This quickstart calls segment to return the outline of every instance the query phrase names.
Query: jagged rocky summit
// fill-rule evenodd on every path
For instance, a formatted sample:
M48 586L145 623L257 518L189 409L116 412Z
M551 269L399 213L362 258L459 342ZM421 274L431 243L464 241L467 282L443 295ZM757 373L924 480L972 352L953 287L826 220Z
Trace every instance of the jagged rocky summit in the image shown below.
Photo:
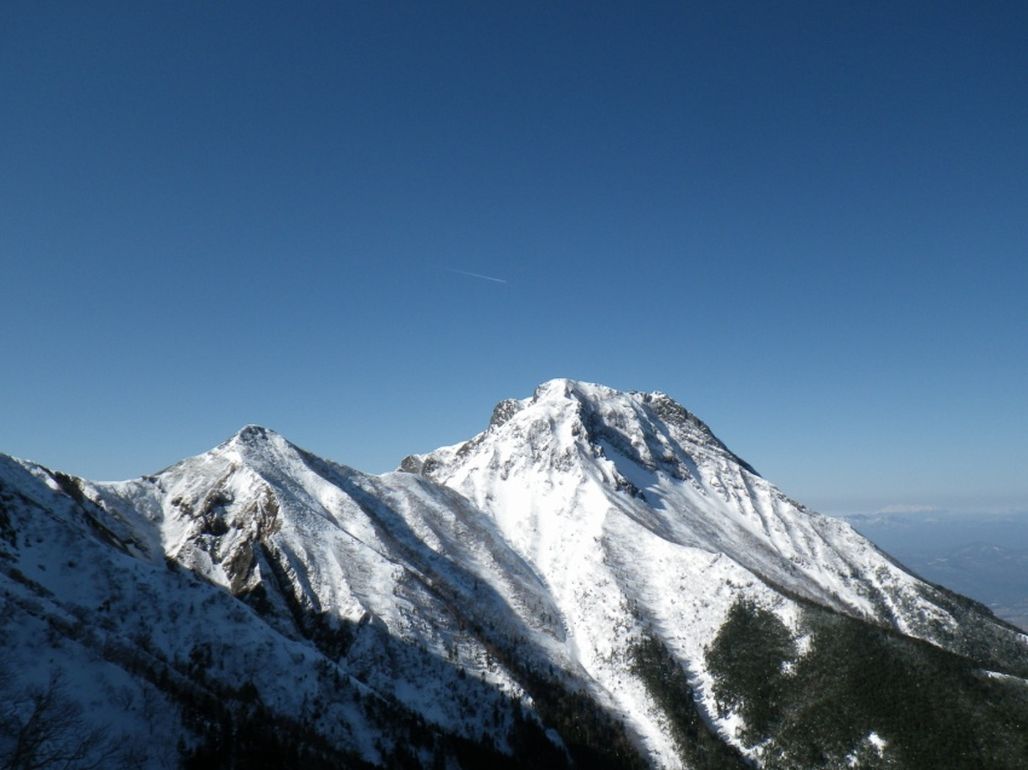
M529 399L500 401L486 430L466 442L404 459L397 472L374 476L317 457L264 427L248 426L220 446L148 477L120 483L92 482L0 455L0 695L0 765L13 766L26 745L81 754L80 765L167 767L876 767L1022 767L1028 764L1028 638L970 600L918 579L842 522L816 513L791 500L721 443L704 423L665 394L626 392L561 378L540 385ZM59 723L45 741L27 741L40 723Z

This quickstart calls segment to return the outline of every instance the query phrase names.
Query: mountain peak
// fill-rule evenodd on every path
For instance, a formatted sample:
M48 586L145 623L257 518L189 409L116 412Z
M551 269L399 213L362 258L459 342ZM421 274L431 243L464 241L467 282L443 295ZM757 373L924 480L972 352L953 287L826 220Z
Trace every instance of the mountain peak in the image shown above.
M638 486L648 484L654 474L663 474L681 480L690 479L700 465L718 469L714 475L744 473L759 478L755 469L728 449L713 433L707 425L664 392L621 391L608 386L559 377L541 383L529 398L503 400L495 406L487 429L465 443L442 448L427 454L405 458L399 469L444 482L485 467L500 468L501 475L511 473L518 467L533 465L553 471L588 473L603 465L599 473L618 489L638 493Z
M228 439L211 451L219 452L225 450L245 456L261 456L269 454L273 455L290 448L295 448L290 441L281 434L274 430L261 425L251 423L242 427Z
M215 457L246 465L263 465L280 463L284 457L292 456L297 449L295 445L279 433L267 427L256 424L246 424L229 438L199 457L204 458Z
M555 378L544 382L537 386L532 397L533 402L556 399L573 399L581 401L590 401L601 400L622 394L622 392L604 385L567 378Z
M244 426L233 435L228 441L250 445L263 443L276 438L283 438L276 431L260 425L251 423Z
M537 386L529 402L533 403L548 401L572 400L592 406L603 404L626 407L630 405L640 405L648 407L664 420L678 424L688 421L709 433L709 429L705 424L666 393L662 391L647 392L632 390L620 390L606 385L565 378L556 378L544 382Z
M654 467L653 458L643 459L632 447L643 450L642 454L669 458L685 447L687 454L693 455L696 451L713 453L729 460L754 475L759 475L753 467L729 450L704 422L663 391L644 392L619 390L605 385L566 378L557 378L541 383L530 398L523 401L504 401L497 405L490 423L490 430L496 430L524 408L556 409L561 414L568 405L574 409L588 437L593 440L606 439L623 446L627 454L648 467Z

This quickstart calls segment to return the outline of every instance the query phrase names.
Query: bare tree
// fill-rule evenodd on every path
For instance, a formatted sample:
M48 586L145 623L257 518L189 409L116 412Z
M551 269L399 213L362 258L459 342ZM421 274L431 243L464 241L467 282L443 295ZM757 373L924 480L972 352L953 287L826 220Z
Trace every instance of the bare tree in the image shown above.
M91 770L112 765L117 761L118 749L105 728L91 728L81 715L81 707L65 696L60 676L54 675L45 687L32 690L8 702L0 711L0 733L10 736L0 750L0 770Z

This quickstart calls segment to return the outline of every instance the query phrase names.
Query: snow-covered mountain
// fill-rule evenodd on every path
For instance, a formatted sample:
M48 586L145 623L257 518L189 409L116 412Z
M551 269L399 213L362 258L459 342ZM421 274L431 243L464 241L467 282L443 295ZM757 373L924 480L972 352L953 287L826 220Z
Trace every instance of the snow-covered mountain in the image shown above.
M1028 638L976 604L913 576L845 524L790 500L720 442L705 424L663 393L628 393L570 380L552 380L526 399L501 401L485 431L464 443L404 459L399 471L375 477L317 457L264 427L248 426L222 445L151 476L118 484L89 482L0 455L0 591L5 655L0 682L10 704L0 715L0 757L15 756L45 695L76 717L65 732L85 758L148 766L340 766L709 767L790 764L813 738L797 737L784 707L765 726L728 650L738 636L764 650L772 637L786 650L765 679L784 678L778 701L814 666L843 629L867 640L851 652L858 665L875 646L961 673L967 688L999 688L1015 714L1028 712ZM901 718L871 709L823 750L823 762L914 764ZM851 677L852 660L831 665Z

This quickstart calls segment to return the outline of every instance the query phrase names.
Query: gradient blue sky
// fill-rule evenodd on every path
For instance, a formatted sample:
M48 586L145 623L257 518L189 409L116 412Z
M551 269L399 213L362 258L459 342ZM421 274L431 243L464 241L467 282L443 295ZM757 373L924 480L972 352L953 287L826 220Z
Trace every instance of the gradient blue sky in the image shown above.
M838 512L905 506L981 509L1028 507L1028 3L446 3L10 2L0 4L0 342L0 450L93 478L138 476L215 445L248 421L265 424L318 453L366 470L389 470L406 454L465 439L484 427L495 400L530 394L536 383L559 375L674 395L784 491L822 510Z

